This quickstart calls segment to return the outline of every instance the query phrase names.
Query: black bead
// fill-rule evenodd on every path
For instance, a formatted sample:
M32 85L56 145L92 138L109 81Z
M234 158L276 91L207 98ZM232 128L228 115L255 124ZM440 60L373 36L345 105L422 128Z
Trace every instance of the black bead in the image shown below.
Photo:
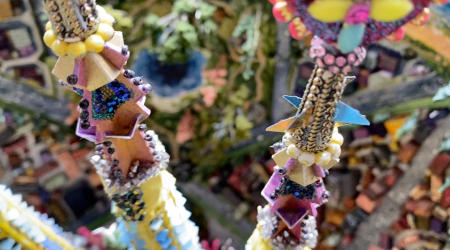
M279 167L278 172L280 175L285 175L286 173L286 169L282 168L280 168Z
M97 152L98 151L102 151L103 149L103 145L101 144L97 144L95 148Z
M73 85L77 84L78 80L78 76L74 74L69 75L67 78L67 82L71 85Z
M129 50L127 45L125 45L123 46L121 51L122 55L126 56L128 54Z
M108 148L107 152L110 154L114 154L115 150L114 148Z
M81 128L86 130L87 129L91 128L90 127L90 122L87 120L83 120L81 123Z
M84 110L88 109L89 105L89 101L85 99L84 99L79 103L79 107Z
M147 129L147 125L145 124L140 124L139 126L139 130L142 131L148 130Z
M114 159L112 163L113 167L115 167L119 165L119 160L118 159Z
M152 136L147 134L146 134L144 138L144 140L149 141L153 140L152 139Z
M278 195L275 193L271 193L270 196L271 199L273 200L277 199Z
M89 115L89 112L85 110L81 112L80 115L80 119L84 120L88 119Z
M124 77L129 78L129 79L134 77L135 76L135 72L132 70L131 70L128 69L124 71Z
M139 85L143 84L143 80L142 77L135 77L134 79L133 77L133 81L132 79L134 85L138 86Z
M113 144L112 143L111 141L107 141L103 142L103 145L107 147L109 147Z

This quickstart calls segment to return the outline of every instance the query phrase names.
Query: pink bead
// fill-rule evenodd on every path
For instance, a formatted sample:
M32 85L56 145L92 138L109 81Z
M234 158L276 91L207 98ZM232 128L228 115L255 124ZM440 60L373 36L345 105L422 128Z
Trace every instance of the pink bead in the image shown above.
M326 52L325 48L321 46L322 47L317 48L316 53L316 54L318 57L322 57L324 56Z
M315 36L314 37L311 42L311 46L313 47L318 46L322 46L323 42L319 37Z
M347 59L350 64L354 63L356 60L356 55L352 53L349 54Z
M342 67L346 64L346 59L343 57L341 56L337 58L336 61L337 66Z
M335 57L332 55L329 54L324 57L324 61L327 65L331 65L334 64L335 60Z
M338 74L339 72L339 68L335 66L331 66L333 67L330 67L330 71L334 74Z

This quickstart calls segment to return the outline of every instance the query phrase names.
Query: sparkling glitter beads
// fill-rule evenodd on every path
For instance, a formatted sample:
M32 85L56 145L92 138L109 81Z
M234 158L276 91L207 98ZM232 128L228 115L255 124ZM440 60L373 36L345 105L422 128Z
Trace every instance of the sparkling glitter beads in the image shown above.
M132 97L132 92L126 88L124 84L116 80L114 80L106 85L92 92L92 117L97 120L111 120L114 116L116 110L124 103Z

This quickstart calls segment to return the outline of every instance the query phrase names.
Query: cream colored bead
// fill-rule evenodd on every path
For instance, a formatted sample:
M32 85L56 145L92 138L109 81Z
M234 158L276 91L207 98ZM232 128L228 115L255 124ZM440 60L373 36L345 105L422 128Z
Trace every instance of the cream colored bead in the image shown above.
M315 159L315 163L321 166L326 165L331 161L331 153L327 152L328 151L324 151L317 154L316 155Z
M115 21L114 17L108 14L104 15L103 15L99 18L100 22L101 23L106 24L112 26L115 22Z
M336 125L333 129L333 133L332 134L334 135L339 133L339 130L337 126Z
M331 143L327 149L327 151L331 153L333 156L334 157L339 157L341 153L341 146L335 143Z
M309 166L315 163L315 156L314 154L302 151L297 159L301 164L305 166Z
M283 136L283 140L286 144L287 141L290 145L291 144L295 143L294 139L290 133L285 133Z
M47 31L52 29L52 25L50 21L49 20L46 24L45 28Z
M292 144L288 146L287 151L288 155L292 158L296 158L299 157L300 153L300 150L293 144Z
M334 143L338 144L340 146L343 144L344 140L343 136L339 133L333 134L335 133L333 133L331 142Z
M106 41L110 40L114 34L114 29L109 25L104 23L100 23L98 27L98 29L96 33L100 36Z

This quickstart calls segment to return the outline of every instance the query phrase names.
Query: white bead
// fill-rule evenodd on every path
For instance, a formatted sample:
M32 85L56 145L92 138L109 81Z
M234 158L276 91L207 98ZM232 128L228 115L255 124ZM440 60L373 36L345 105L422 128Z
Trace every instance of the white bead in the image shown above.
M302 151L297 159L302 165L309 166L313 164L314 164L315 160L315 155L311 153L304 152Z
M295 158L299 157L300 153L300 151L294 144L290 144L292 145L289 145L287 149L287 153L291 158Z
M316 164L323 166L327 164L331 161L331 153L327 152L328 151L324 151L319 153L316 155Z
M331 153L333 155L333 159L335 157L339 157L341 153L341 146L335 143L331 143L328 148L327 151Z
M335 133L337 134L333 134L331 142L334 143L335 143L341 146L342 145L344 140L343 136L339 133Z

